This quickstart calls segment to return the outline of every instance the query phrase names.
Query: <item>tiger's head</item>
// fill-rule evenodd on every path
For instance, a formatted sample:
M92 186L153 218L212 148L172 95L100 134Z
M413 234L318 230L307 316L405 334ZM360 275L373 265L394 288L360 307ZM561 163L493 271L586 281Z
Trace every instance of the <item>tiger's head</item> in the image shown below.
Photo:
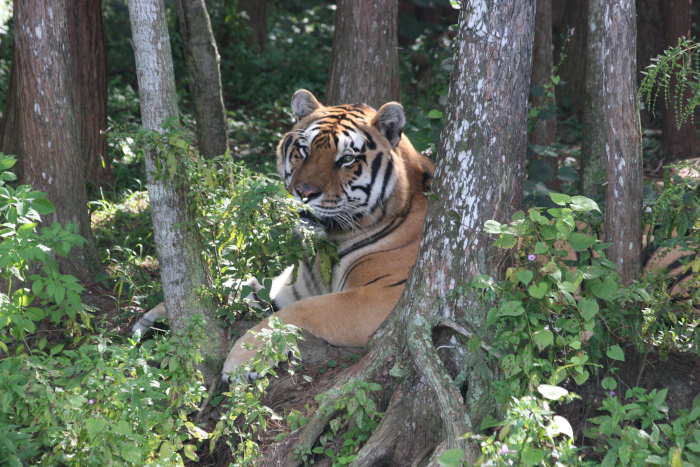
M288 191L299 201L308 204L316 218L328 232L349 232L365 228L385 218L392 218L405 207L411 194L410 173L414 164L421 165L420 156L402 134L406 120L402 106L394 102L387 103L377 111L363 104L344 105L328 107L322 106L309 91L299 90L293 95L292 108L299 121L291 131L284 136L277 149L278 170ZM432 178L432 167L429 171Z

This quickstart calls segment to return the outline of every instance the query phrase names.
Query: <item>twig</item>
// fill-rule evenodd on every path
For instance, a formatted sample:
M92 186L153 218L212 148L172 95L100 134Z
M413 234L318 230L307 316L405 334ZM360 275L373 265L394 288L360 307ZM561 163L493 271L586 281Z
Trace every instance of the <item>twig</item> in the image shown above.
M209 404L212 398L215 391L218 387L221 381L218 374L216 374L212 377L213 381L210 384L209 390L207 396L194 420L196 424L198 424Z
M451 320L445 318L438 321L436 327L444 327L449 328L461 334L470 339L475 335L465 329L465 328ZM480 343L481 348L488 352L492 353L496 357L501 359L500 353L493 350L491 346L482 341Z

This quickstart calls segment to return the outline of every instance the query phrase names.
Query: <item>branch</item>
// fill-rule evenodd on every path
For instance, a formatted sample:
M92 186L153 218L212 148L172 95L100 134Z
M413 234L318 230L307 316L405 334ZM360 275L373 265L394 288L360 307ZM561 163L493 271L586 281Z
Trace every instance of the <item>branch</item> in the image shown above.
M465 329L465 328L453 321L445 318L438 321L435 327L437 328L444 327L449 328L461 334L470 339L475 335ZM500 359L501 357L499 353L493 350L491 346L487 344L482 340L480 343L481 348L495 356L495 357Z

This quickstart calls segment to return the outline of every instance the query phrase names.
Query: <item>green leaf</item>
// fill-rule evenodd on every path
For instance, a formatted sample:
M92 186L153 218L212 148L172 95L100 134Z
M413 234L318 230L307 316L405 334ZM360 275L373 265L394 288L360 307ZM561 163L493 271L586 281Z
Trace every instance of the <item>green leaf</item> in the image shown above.
M592 293L597 297L604 300L611 300L617 292L618 288L616 281L609 277L605 277L602 282L598 279L594 280L590 282L590 288Z
M524 313L525 309L522 306L521 302L516 300L511 300L499 306L499 316L518 316Z
M32 206L39 214L43 215L52 213L55 211L55 207L51 202L44 198L39 198L32 201Z
M186 457L194 461L198 461L199 459L195 451L196 450L195 446L191 444L187 444L186 446L185 444L183 451Z
M615 379L611 377L606 377L601 381L601 385L604 389L609 390L613 390L617 388L617 383Z
M464 451L460 449L449 449L440 455L437 459L438 463L443 467L458 467L462 465L462 462L461 462L465 455Z
M501 228L501 224L494 220L487 220L484 225L484 229L486 233L496 234L500 234L502 232Z
M557 386L542 384L537 387L537 391L544 397L550 400L559 400L569 393L569 391L563 388Z
M581 315L585 321L589 321L595 317L599 310L599 305L595 300L587 298L582 298L578 304L578 308Z
M590 375L589 372L584 370L583 372L575 375L574 378L575 382L579 385L583 384L588 380Z
M598 240L590 236L576 232L572 232L569 237L568 241L572 248L577 252L581 252L589 248L598 242Z
M128 462L139 465L141 465L142 457L141 449L136 445L132 443L127 443L125 442L120 450L120 454L122 458Z
M551 330L545 330L538 331L532 334L532 338L535 343L538 347L541 352L543 350L553 343L554 336Z
M89 438L92 439L98 434L105 430L107 426L107 422L102 419L98 419L90 418L86 420L85 425Z
M527 286L529 284L533 277L533 275L532 271L526 270L521 270L516 273L516 277L524 284Z
M543 461L545 455L545 451L541 449L535 448L532 445L528 444L523 448L521 455L522 462L526 466L533 466L538 464Z
M443 116L443 112L440 111L436 109L434 109L429 111L428 116L429 119L441 119Z
M570 203L570 208L575 211L584 212L588 212L594 210L600 212L600 210L596 202L586 197L582 196L572 196Z
M540 299L544 297L547 292L549 288L548 283L541 281L539 283L528 286L528 292L533 298Z
M614 360L621 361L625 361L625 358L623 350L617 345L613 345L606 351L606 355L610 358Z
M564 194L553 192L550 193L550 198L552 199L553 203L561 206L565 206L567 203L571 203L572 199L570 196Z

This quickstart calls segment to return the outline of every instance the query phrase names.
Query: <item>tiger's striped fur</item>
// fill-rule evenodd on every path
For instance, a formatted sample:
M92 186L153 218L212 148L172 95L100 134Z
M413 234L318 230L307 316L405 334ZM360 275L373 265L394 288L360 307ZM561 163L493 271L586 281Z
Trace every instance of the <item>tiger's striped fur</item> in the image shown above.
M277 149L278 170L288 191L298 200L307 204L314 218L337 245L338 264L334 265L331 284L326 284L321 277L320 262L311 259L300 264L296 282L292 283L292 267L273 280L269 304L284 323L306 329L315 336L339 346L363 346L398 302L410 270L416 259L426 212L427 199L424 193L429 190L434 168L432 161L415 150L406 136L402 135L405 119L403 108L397 103L387 103L377 111L363 104L323 107L308 90L298 90L292 100L292 107L299 120L292 130L284 136ZM247 349L242 345L259 343L251 333L246 333L234 345L225 362L223 377L228 381L228 374L254 356L256 350ZM134 326L133 331L144 331L166 312L161 304L149 312ZM262 288L255 278L247 282L254 290L247 299L254 305L261 303L256 293ZM269 324L266 319L251 329L257 333Z
M345 105L324 108L309 91L299 90L293 96L292 107L299 120L296 126L284 136L278 147L278 170L288 191L310 208L330 239L337 243L339 263L334 266L331 285L325 284L320 275L320 261L306 261L299 266L297 282L291 283L291 267L273 281L271 303L281 321L303 328L334 345L345 346L363 346L397 303L416 257L424 221L427 199L423 193L429 189L434 167L430 160L416 151L402 132L406 120L402 108L398 103L387 103L376 112L366 105ZM248 333L236 342L224 365L224 375L252 357L256 351L243 348L244 343L256 344L256 339ZM268 325L265 320L252 329L257 332ZM252 280L254 291L260 290L260 284Z

